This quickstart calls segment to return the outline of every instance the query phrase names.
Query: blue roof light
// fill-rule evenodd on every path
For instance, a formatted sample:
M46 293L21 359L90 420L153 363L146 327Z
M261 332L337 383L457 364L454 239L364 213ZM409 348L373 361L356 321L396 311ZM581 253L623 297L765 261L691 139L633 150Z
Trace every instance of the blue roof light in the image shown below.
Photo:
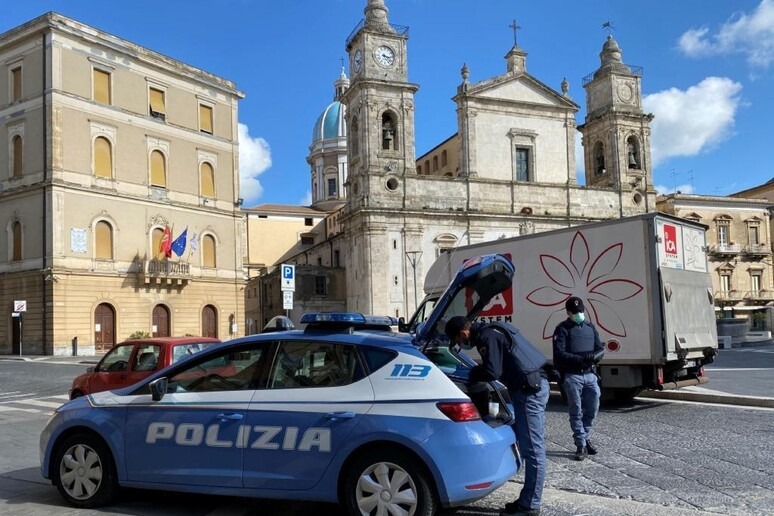
M301 324L322 323L343 323L366 324L368 319L363 314L346 312L310 312L303 315L300 321Z

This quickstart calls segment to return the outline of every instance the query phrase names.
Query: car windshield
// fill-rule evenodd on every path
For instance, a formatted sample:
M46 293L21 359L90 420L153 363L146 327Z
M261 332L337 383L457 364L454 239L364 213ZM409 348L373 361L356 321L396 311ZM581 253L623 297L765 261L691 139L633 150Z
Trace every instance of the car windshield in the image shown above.
M173 352L172 363L176 363L184 358L192 355L198 352L208 348L217 343L214 342L196 342L194 343L180 344L173 347Z

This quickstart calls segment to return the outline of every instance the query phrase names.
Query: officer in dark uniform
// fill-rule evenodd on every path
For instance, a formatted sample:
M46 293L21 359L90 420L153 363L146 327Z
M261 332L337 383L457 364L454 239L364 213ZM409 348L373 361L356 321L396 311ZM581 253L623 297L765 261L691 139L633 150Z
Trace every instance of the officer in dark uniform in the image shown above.
M525 465L525 481L518 500L506 504L500 516L521 515L539 515L546 468L545 441L544 434L546 405L549 397L549 386L544 368L547 363L546 359L513 325L496 323L482 324L472 324L464 316L457 316L450 319L444 329L452 343L459 343L465 350L475 346L482 358L482 363L471 370L469 378L471 382L500 380L509 390L515 412L515 421L513 428L517 438L519 449Z
M553 364L561 376L569 407L569 419L576 448L574 459L579 461L584 460L587 455L595 455L598 449L590 443L589 438L594 420L599 408L600 388L594 368L596 363L601 359L604 353L604 348L596 328L585 316L585 306L579 297L570 297L565 304L567 319L556 326L553 337Z

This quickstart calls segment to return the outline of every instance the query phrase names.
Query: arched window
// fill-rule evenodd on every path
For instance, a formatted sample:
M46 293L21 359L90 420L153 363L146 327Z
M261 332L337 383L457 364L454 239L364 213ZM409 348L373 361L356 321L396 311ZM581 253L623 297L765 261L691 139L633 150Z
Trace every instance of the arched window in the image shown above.
M439 157L435 156L433 158L433 171L434 173L438 171L438 158Z
M359 125L357 117L353 117L352 121L352 125L350 133L350 139L352 154L353 158L358 155L359 149Z
M420 175L422 174L422 169L421 164L417 164L417 174Z
M200 166L200 185L201 195L205 197L215 197L214 170L211 164L207 162L203 162Z
M23 143L22 139L20 135L14 136L12 141L13 151L13 177L21 177L23 173Z
M166 178L166 159L163 153L158 150L152 150L150 157L151 179L151 185L154 186L166 187L167 183Z
M441 166L443 167L447 166L448 160L447 155L447 151L445 150L443 150L441 156Z
M99 221L95 227L95 236L94 240L95 244L94 251L94 256L96 259L113 260L113 228L107 221Z
M154 228L152 233L151 250L150 254L152 258L157 259L162 255L161 247L161 243L163 238L164 232L161 228Z
M22 257L22 227L19 221L15 221L12 226L12 261L21 261Z
M594 157L595 161L594 165L594 169L597 174L602 174L606 173L604 150L603 144L601 142L597 142L594 148Z
M93 148L94 170L95 177L113 178L112 153L112 146L109 140L104 137L97 137L94 141Z
M641 169L641 163L640 148L638 140L635 136L630 136L627 140L627 163L629 169Z
M431 173L430 165L430 161L426 159L424 167L427 175L430 175Z
M217 266L216 259L216 245L214 237L211 235L204 235L201 241L202 245L202 263L203 267L213 268Z
M390 112L385 112L382 116L381 122L382 138L382 150L398 150L398 139L396 117Z

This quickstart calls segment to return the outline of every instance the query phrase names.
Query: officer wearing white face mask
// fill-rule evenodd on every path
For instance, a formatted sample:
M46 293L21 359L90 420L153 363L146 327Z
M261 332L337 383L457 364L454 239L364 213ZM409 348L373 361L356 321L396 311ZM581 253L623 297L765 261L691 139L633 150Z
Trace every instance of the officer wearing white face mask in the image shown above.
M556 327L553 337L553 358L554 366L561 376L569 407L569 419L576 448L574 458L579 461L584 460L586 456L597 454L597 449L589 440L594 420L599 409L600 389L594 368L604 354L604 348L596 328L585 316L585 306L579 297L570 297L565 304L568 318Z

